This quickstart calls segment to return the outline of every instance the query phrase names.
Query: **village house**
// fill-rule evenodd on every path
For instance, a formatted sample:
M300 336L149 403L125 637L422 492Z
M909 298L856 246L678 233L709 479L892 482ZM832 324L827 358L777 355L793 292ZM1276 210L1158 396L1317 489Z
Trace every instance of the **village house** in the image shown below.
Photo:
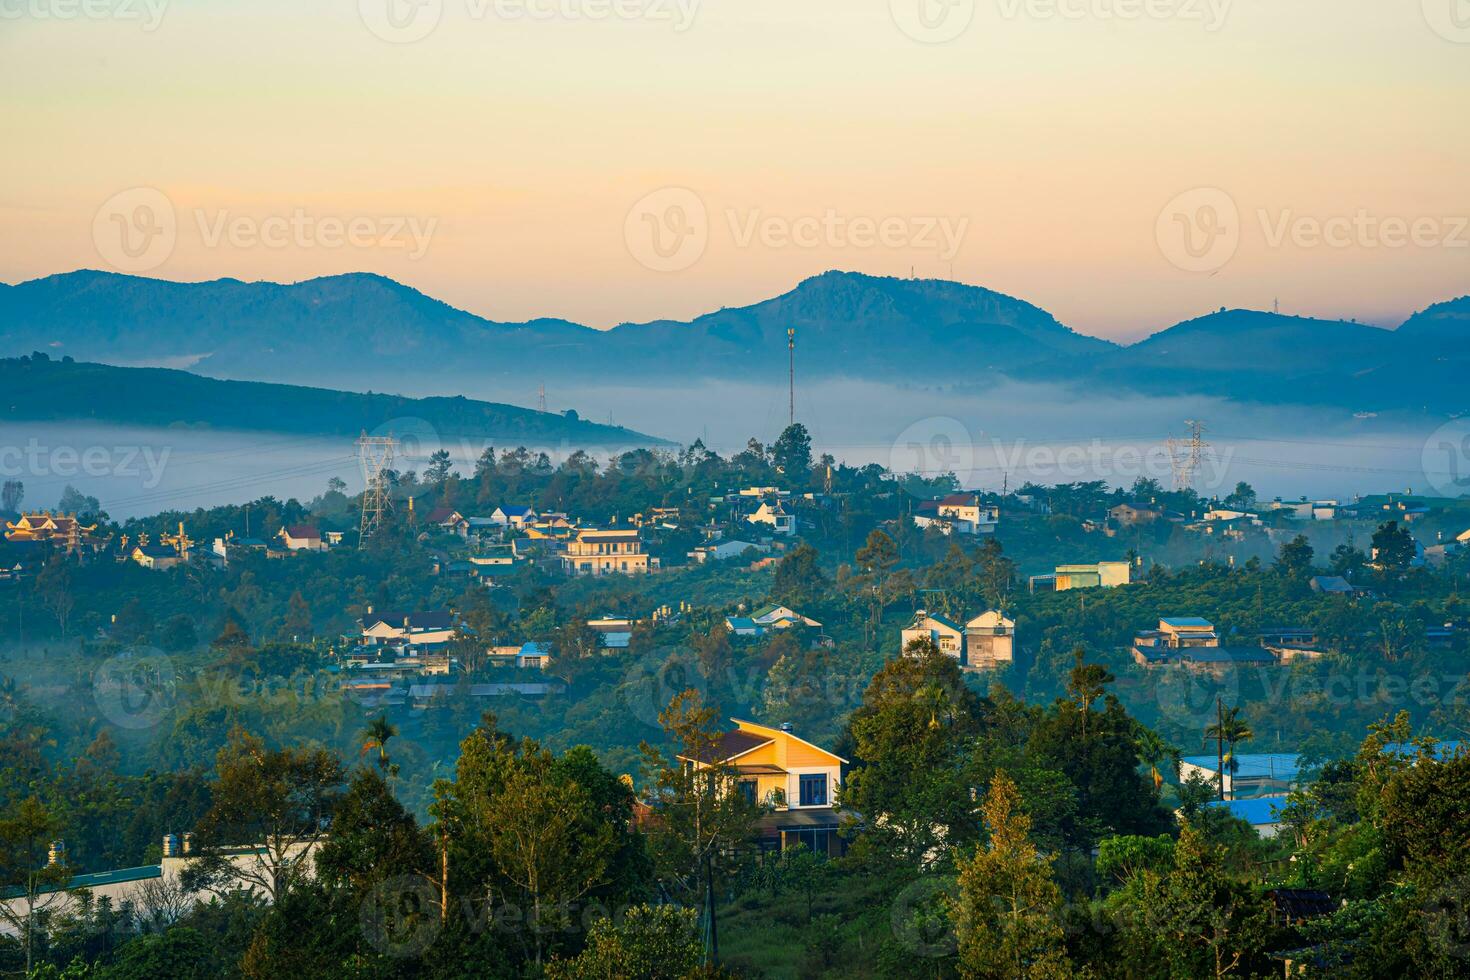
M370 606L359 621L361 643L367 647L421 648L437 646L451 642L464 629L452 612L444 610L405 613L398 611L376 612Z
M1236 668L1254 666L1276 666L1280 660L1265 646L1223 646L1213 624L1196 617L1173 617L1160 620L1158 629L1142 631L1135 635L1132 650L1133 659L1143 667L1170 664L1197 671L1222 672Z
M659 570L659 560L643 553L643 543L638 531L633 529L601 529L585 528L577 531L560 556L562 571L571 576L598 576L612 574L646 574Z
M317 527L313 525L299 524L280 528L276 536L286 550L292 552L305 551L318 552L328 550L328 544Z
M781 631L800 626L819 629L822 624L783 605L768 604L747 617L726 617L726 626L728 631L737 636L746 637L759 637L772 630Z
M1090 564L1069 564L1056 566L1053 574L1029 577L1030 592L1063 591L1086 588L1113 588L1130 584L1132 564L1127 561L1103 561Z
M423 522L424 526L463 538L468 538L470 530L470 520L453 508L440 506L434 509L426 515Z
M739 558L752 550L762 553L771 551L769 546L738 540L721 541L715 544L702 545L687 553L687 557L699 564L729 560Z
M1158 629L1139 631L1134 637L1132 651L1135 661L1146 667L1177 660L1177 651L1188 648L1200 648L1217 647L1221 644L1211 622L1197 617L1172 617L1159 620Z
M1164 517L1163 509L1151 503L1125 502L1112 507L1108 512L1109 518L1123 528L1146 524L1150 524Z
M757 510L745 518L748 523L769 525L773 534L779 536L795 536L797 528L795 515L787 512L778 499L774 502L763 502Z
M970 620L965 627L965 650L962 665L970 670L988 670L1011 664L1014 660L1014 645L1015 621L992 609Z
M906 654L913 642L927 638L932 640L939 652L963 662L965 632L958 624L943 615L929 613L920 609L911 625L901 631L901 648Z
M501 505L491 513L490 520L498 526L520 529L535 521L537 516L534 510L528 506L508 505Z
M536 669L545 670L549 665L552 658L551 644L543 642L531 641L518 645L498 645L490 647L487 652L487 661L493 665L512 666L523 669Z
M187 555L181 555L175 548L163 545L138 544L134 547L129 556L130 560L143 567L152 570L165 571L178 565L187 559Z
M842 782L842 767L848 761L793 734L786 725L778 728L732 719L737 728L722 734L708 749L693 756L680 756L681 761L697 770L718 767L727 772L735 790L752 802L770 806L772 811L757 819L758 842L765 850L783 850L801 843L816 854L839 857L844 847L838 833L840 812L834 802Z
M973 535L989 534L995 531L999 522L999 510L997 506L983 504L977 494L962 493L949 495L939 499L922 502L913 515L913 523L922 530L932 527L947 536L954 533Z

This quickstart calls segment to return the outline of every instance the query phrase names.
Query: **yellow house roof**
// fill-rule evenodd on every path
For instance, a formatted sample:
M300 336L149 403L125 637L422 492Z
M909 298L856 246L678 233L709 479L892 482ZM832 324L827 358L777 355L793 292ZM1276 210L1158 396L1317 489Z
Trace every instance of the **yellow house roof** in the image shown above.
M756 736L769 739L778 744L778 755L783 758L798 757L809 757L809 753L815 753L824 758L826 764L844 764L848 761L781 728L763 725L735 718L730 719L740 731ZM825 764L821 762L802 761L797 765Z

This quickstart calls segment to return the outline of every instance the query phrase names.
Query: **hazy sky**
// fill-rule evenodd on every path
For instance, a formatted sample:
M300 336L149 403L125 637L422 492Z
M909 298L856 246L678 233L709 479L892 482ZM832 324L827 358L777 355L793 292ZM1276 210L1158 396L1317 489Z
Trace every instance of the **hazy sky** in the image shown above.
M1127 339L1222 305L1268 308L1277 296L1284 312L1393 322L1431 302L1470 292L1469 0L502 0L0 0L0 278L10 283L85 266L189 280L228 276L289 281L358 269L378 272L497 320L556 315L592 324L686 316L769 297L826 268L953 277L1024 297L1083 332Z

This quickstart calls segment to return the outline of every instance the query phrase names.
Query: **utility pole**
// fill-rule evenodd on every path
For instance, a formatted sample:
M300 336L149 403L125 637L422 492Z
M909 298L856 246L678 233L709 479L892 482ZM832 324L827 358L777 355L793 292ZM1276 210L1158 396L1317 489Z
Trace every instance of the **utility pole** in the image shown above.
M367 482L364 490L359 545L360 549L372 535L380 529L385 515L392 510L387 484L387 472L392 464L396 448L396 441L392 435L381 437L370 437L364 432L358 441L359 455L363 464Z
M789 375L789 425L794 425L795 420L794 415L794 354L796 329L793 327L788 329Z

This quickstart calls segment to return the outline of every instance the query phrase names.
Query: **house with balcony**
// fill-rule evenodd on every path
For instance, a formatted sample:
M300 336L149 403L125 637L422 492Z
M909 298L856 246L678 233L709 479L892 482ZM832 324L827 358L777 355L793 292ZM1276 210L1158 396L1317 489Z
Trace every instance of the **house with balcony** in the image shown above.
M773 727L731 718L735 728L722 734L708 749L693 757L680 755L680 762L697 770L716 767L725 771L733 783L732 790L769 809L757 822L758 841L764 850L782 850L800 843L820 855L839 856L844 846L838 835L839 811L835 801L842 782L844 759L791 733L789 726Z
M585 528L577 530L567 542L559 557L563 571L570 576L597 576L613 574L647 574L659 570L659 559L644 553L641 535L636 529L606 529Z

